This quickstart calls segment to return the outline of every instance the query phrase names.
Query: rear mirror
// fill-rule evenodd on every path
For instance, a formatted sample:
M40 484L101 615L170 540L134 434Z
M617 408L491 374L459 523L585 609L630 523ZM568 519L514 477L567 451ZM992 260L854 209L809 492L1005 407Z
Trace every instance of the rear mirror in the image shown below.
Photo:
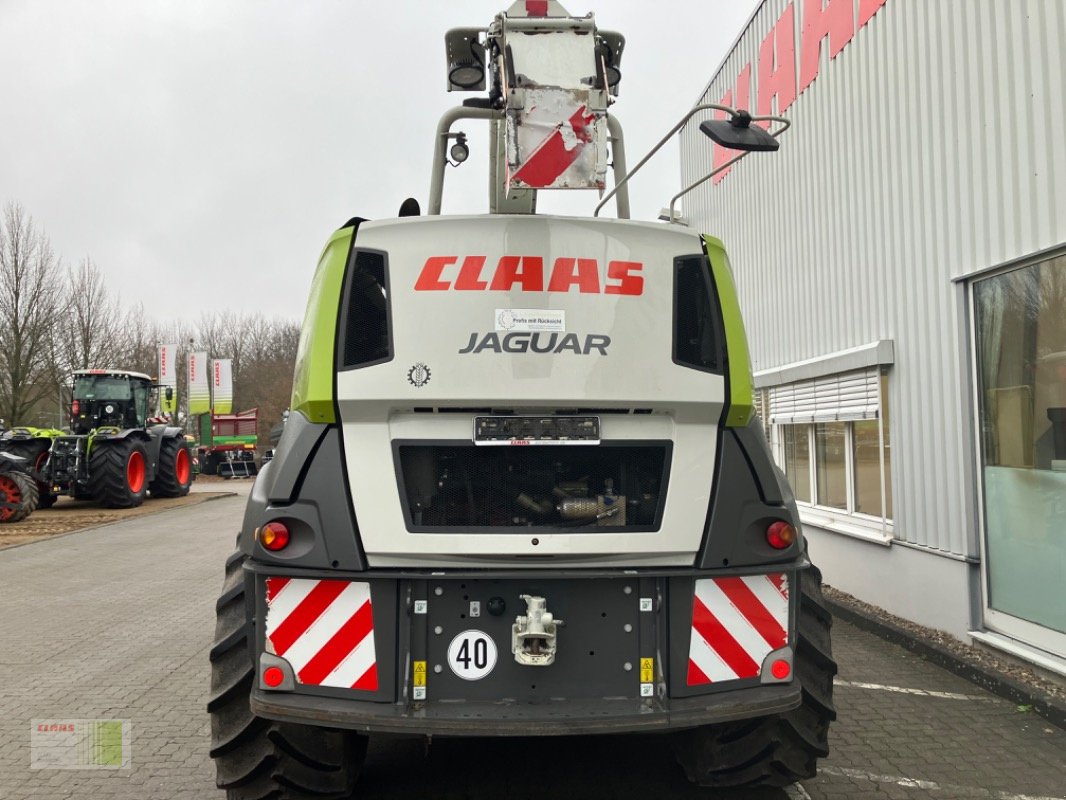
M752 118L747 111L739 110L727 120L710 120L700 123L700 130L717 144L729 149L745 151L768 152L779 150L780 143L760 126L751 126Z
M165 390L165 397L167 401L172 400L174 395L174 389L171 387L167 387Z

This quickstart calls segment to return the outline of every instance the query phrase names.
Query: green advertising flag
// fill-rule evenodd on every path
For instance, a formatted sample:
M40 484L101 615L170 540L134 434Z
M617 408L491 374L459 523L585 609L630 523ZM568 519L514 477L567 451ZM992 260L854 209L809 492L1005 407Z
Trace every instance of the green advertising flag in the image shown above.
M208 371L208 353L204 351L196 351L190 353L188 357L188 414L197 415L209 413L211 406L210 381Z

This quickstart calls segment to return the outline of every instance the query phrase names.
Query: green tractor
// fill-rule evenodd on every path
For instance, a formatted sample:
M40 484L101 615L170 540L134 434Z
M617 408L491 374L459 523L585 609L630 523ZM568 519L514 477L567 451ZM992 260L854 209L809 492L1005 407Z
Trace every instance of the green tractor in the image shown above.
M123 370L92 369L74 371L71 410L71 434L53 430L15 429L3 435L2 449L25 457L43 477L42 505L51 504L59 493L79 499L93 499L105 507L124 508L139 506L148 491L155 497L179 497L187 494L193 478L191 457L181 428L148 419L156 386L148 375Z

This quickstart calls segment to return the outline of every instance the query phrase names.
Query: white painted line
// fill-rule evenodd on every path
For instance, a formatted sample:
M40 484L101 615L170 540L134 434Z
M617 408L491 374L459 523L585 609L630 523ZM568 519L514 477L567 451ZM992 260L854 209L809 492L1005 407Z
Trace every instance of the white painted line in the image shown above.
M810 796L802 785L798 783L795 783L783 788L789 800L812 800L811 796Z
M921 696L935 697L945 699L977 701L988 701L995 699L990 696L969 695L957 693L927 690L844 680L838 678L834 680L834 685L839 686L883 691Z
M987 798L994 800L1066 800L1063 796L1052 797L1021 794L1005 791L992 790L981 787L971 787L912 778L871 773L856 769L828 766L820 766L818 772L822 775L862 779L877 783L893 784L908 788L919 788L930 791L942 791L954 796L966 795L970 797Z

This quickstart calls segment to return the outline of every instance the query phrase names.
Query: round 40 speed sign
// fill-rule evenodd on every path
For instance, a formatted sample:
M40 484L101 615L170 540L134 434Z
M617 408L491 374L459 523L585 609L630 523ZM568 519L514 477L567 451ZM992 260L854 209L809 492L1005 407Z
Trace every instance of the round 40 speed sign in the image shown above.
M465 680L480 680L492 672L497 660L497 648L492 638L486 632L471 629L458 634L450 643L447 653L449 667L459 677Z

